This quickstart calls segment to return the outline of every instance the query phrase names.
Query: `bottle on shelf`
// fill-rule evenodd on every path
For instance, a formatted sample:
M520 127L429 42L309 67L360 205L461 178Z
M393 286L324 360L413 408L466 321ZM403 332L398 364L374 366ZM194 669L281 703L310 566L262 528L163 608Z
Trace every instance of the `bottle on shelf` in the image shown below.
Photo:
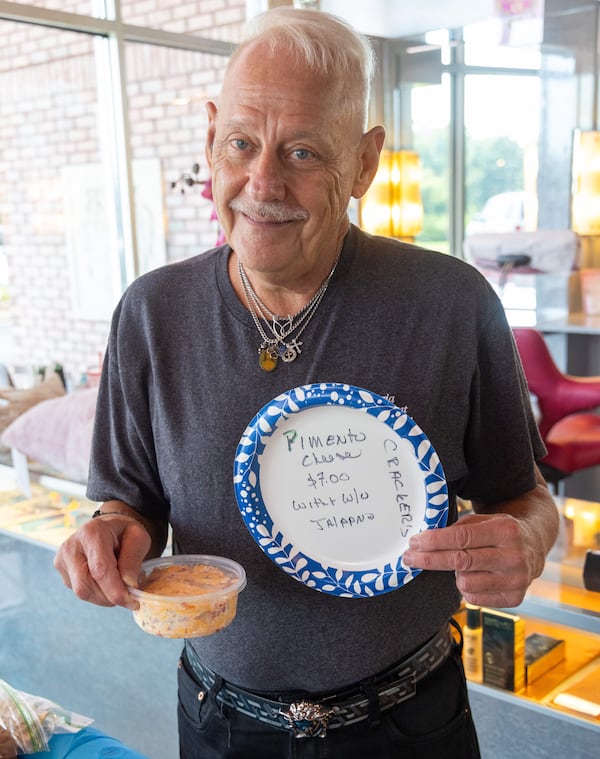
M476 683L482 683L483 679L483 654L482 631L482 619L480 607L466 604L466 622L463 628L463 663L466 675L469 680Z

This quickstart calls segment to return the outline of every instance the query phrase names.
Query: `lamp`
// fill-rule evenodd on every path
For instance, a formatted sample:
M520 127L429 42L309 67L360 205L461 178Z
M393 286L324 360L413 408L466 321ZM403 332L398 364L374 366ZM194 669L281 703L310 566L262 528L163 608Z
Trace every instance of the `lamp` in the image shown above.
M572 229L580 235L600 235L600 131L591 131L575 130L573 142L572 177Z
M371 186L361 202L361 225L368 233L399 238L411 241L422 230L423 212L420 191L421 169L419 156L416 152L405 150L397 151L383 150L380 157L379 168Z

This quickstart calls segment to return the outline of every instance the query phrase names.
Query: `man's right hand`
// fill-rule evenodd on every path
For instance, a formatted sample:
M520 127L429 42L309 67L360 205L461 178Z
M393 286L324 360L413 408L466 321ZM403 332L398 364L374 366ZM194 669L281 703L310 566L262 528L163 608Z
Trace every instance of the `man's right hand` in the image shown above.
M150 551L152 540L144 525L134 517L120 514L112 514L90 520L61 545L54 560L54 565L61 575L65 584L81 599L102 606L120 605L132 609L137 608L138 604L127 591L126 585L137 586L142 562Z

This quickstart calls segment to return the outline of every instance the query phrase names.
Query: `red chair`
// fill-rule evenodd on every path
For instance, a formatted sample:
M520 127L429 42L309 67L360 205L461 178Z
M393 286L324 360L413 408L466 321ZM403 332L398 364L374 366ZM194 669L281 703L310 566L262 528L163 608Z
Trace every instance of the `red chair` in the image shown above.
M600 376L590 377L578 377L565 374L557 367L542 334L533 328L512 328L530 391L537 399L540 415L538 421L539 429L548 451L547 455L539 464L542 475L557 489L559 481L580 470L600 465L600 416L592 411L600 406Z

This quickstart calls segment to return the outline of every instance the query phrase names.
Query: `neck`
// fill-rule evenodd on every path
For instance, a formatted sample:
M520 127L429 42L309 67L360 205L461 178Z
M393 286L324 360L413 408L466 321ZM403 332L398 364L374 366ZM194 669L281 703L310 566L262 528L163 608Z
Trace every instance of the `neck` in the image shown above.
M294 315L306 306L331 274L337 263L341 249L341 242L339 249L331 256L327 257L326 267L319 267L319 272L311 272L309 276L301 278L294 282L280 282L278 277L266 275L262 272L248 269L244 266L244 273L252 288L262 303L275 315L283 318L289 315ZM243 305L247 308L247 300L239 271L241 260L233 250L228 263L229 278L236 293Z

